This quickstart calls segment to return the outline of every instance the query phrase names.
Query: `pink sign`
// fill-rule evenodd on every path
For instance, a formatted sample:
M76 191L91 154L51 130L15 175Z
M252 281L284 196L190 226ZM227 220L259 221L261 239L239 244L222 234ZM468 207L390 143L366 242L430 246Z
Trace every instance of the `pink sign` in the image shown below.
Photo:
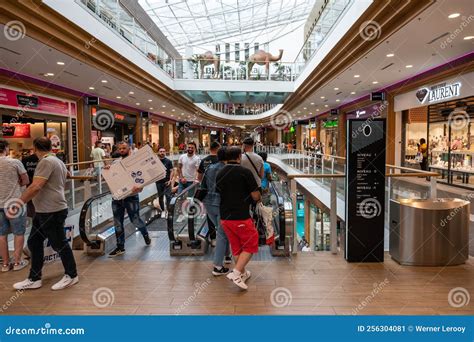
M4 88L0 88L0 106L8 106L17 108L25 111L32 110L48 113L66 116L69 116L69 102L36 95Z

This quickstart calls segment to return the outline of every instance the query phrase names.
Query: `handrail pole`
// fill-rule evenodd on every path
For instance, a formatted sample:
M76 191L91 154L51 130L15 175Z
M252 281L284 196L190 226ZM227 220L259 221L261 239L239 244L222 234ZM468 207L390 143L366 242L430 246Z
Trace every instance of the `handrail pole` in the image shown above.
M293 222L293 237L292 250L292 254L297 254L297 201L297 186L296 179L292 178L290 182L291 195L292 199Z
M337 254L337 179L332 177L331 181L331 185L330 204L331 207L330 212L330 225L331 223L330 232L330 240L331 250L332 254Z
M73 179L71 179L71 190L72 208L74 209L76 205L75 200L75 180ZM73 175L74 175L74 167L72 164L70 167L70 174Z

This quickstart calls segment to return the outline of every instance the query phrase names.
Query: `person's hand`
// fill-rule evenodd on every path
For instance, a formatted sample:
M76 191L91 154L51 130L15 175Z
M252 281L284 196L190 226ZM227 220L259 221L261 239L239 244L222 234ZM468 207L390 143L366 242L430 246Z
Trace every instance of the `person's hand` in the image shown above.
M104 166L103 167L104 170L109 170L111 167L111 165L106 165Z
M183 184L185 184L187 182L186 178L180 178L180 182Z
M132 187L132 193L136 194L141 192L143 189L142 187L138 186L136 186L136 185Z
M171 183L171 181L167 181L166 183L165 181L165 186L169 186Z

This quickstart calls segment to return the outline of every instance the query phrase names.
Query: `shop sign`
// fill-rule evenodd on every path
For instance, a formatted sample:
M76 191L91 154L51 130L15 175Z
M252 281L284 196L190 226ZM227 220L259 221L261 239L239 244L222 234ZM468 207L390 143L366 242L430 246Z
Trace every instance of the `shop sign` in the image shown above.
M454 83L444 83L432 86L433 87L427 88L427 87L419 89L416 93L416 96L420 103L430 103L447 100L451 98L460 96L461 82L456 82Z
M322 123L322 127L325 128L334 128L338 127L338 120L328 120L330 121L326 121Z
M14 90L0 87L0 106L6 106L20 109L22 111L26 111L30 109L36 111L67 116L70 114L70 109L69 102L41 96L33 96L24 92Z
M2 134L3 138L30 138L31 136L30 129L30 125L28 124L10 124L4 123L2 126Z

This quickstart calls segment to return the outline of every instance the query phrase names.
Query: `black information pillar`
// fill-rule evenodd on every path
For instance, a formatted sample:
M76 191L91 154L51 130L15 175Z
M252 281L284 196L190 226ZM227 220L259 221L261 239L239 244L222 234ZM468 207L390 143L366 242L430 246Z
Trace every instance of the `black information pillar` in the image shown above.
M345 245L345 259L350 262L382 262L384 258L385 195L385 184L386 142L385 119L354 119L347 122L347 147L345 199L346 238Z

